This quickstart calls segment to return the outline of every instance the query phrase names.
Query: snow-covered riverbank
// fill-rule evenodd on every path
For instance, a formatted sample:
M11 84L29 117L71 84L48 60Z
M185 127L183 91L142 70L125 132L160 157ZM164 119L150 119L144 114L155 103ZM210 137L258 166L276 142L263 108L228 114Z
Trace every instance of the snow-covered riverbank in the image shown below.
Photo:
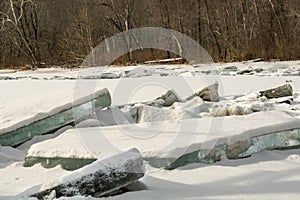
M111 96L112 104L110 108L98 111L94 117L76 125L78 128L67 126L53 135L39 136L17 148L7 147L0 147L0 199L14 199L17 195L34 186L53 181L70 173L59 166L46 170L39 164L29 167L23 167L25 156L62 157L103 158L133 147L138 148L146 162L146 176L140 180L144 186L141 191L135 191L139 187L133 186L133 191L108 199L300 199L298 188L300 181L300 149L280 151L264 151L243 159L229 160L222 154L220 161L213 164L191 164L169 171L150 162L163 160L167 163L174 160L184 154L200 150L203 146L211 149L218 144L232 144L232 138L253 138L266 133L300 128L300 61L282 62L258 63L252 62L190 66L175 65L169 66L133 66L122 68L109 68L105 70L106 79L100 79L99 72L103 72L103 68L95 68L84 70L43 69L34 71L16 72L0 72L0 92L4 95L0 95L0 134L9 128L21 127L32 121L40 119L41 115L49 116L58 108L63 110L75 105L77 99L84 97L87 101L106 87ZM216 82L219 84L220 102L205 102L198 97L166 107L155 106L148 104L172 88L181 99L185 99L201 89ZM285 84L287 81L293 88L293 95L289 97L270 99L260 97L258 92ZM234 116L238 112L232 111L233 116L216 117L216 108L243 109L242 116ZM85 88L85 95L76 93L76 88ZM90 199L77 196L69 199Z

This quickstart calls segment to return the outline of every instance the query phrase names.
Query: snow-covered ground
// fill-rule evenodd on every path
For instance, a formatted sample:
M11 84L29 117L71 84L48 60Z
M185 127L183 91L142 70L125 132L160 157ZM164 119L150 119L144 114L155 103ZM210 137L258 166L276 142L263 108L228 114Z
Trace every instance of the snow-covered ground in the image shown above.
M90 100L97 96L108 93L107 89L99 88L92 93L78 92L74 95L76 91L73 84L50 83L42 89L40 82L23 81L19 81L8 83L4 81L1 81L0 89L6 95L1 95L0 100L0 122L0 135L6 132L12 131L36 121L55 114ZM81 87L80 91L89 91Z
M300 76L300 61L263 62L257 62L248 61L244 62L224 63L218 63L194 65L142 65L122 67L95 67L83 70L73 69L74 70L59 68L49 68L25 71L9 70L0 70L0 80L18 80L22 79L47 80L54 80L77 79L78 77L86 79L95 79L100 77L112 79L119 78L139 77L150 76L184 76L208 74L215 75L230 75L228 76L245 75L270 76Z
M295 200L300 198L298 187L300 183L299 165L300 163L300 150L291 150L286 152L272 151L274 152L267 151L242 160L232 161L223 161L212 165L198 164L194 164L170 171L160 169L151 171L141 181L147 186L148 190L127 193L122 195L110 198L108 199L150 199L177 199L175 200L183 199L188 200L192 199L207 200L226 199L230 200L234 199L238 200L245 199L267 199L271 200L278 199L291 199ZM64 200L69 198L60 198Z
M232 116L217 118L186 119L181 121L162 121L150 123L143 123L135 125L120 125L104 127L80 128L70 129L56 138L33 145L29 150L27 155L33 157L39 156L48 158L55 157L74 158L79 156L79 158L98 158L102 159L109 154L115 154L119 151L125 151L129 148L135 147L139 149L146 160L155 159L153 160L165 159L174 160L183 154L203 149L208 149L221 144L228 143L232 143L236 140L240 140L244 138L250 138L269 133L275 130L278 131L300 128L300 120L278 111L270 111L266 112L262 111L248 116ZM72 143L66 144L69 139Z
M200 65L195 66L179 65L132 66L121 68L96 68L76 70L58 69L41 69L34 71L0 71L0 116L0 134L12 127L16 128L41 118L41 113L47 117L57 109L62 109L83 98L90 99L103 88L107 88L111 95L113 106L109 109L97 111L96 118L77 124L77 128L66 127L51 136L40 136L16 148L0 147L0 199L14 199L14 196L36 185L55 180L69 173L58 166L51 169L45 169L38 164L28 168L23 167L25 155L34 156L54 156L105 157L116 152L126 150L132 147L137 147L145 158L161 159L178 157L184 152L192 151L206 145L221 143L233 136L240 137L249 137L246 133L257 135L264 134L260 131L300 128L300 61L288 62L252 62ZM300 199L298 188L300 181L300 149L282 151L265 151L244 159L232 160L223 159L215 164L192 164L169 171L162 168L154 168L146 163L146 176L140 180L147 189L129 192L118 196L108 197L108 199ZM185 99L201 89L215 82L219 82L220 102L203 102L200 98L181 103L176 103L169 107L154 107L140 103L152 101L170 89L174 90L180 98ZM288 80L294 89L294 96L269 100L259 97L259 91L283 85ZM231 116L215 117L217 108L243 109L243 116ZM97 135L100 131L108 143L107 149L97 149ZM85 88L86 93L76 94L76 88ZM77 196L72 198L59 198L62 199L90 199ZM106 74L99 75L99 71ZM110 79L97 79L103 77Z

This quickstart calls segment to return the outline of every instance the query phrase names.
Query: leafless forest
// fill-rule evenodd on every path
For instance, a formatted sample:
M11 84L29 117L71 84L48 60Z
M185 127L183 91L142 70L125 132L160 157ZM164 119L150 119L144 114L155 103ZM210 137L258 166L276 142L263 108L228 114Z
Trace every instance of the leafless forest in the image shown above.
M10 66L35 65L39 66L46 65L79 65L89 52L106 38L128 29L151 26L169 28L186 34L199 42L213 57L217 61L232 61L259 58L289 60L300 59L300 0L153 0L149 1L143 0L0 0L0 63L1 67ZM124 56L117 62L126 63L140 62L145 59L167 58L173 55L167 52L152 50L145 50L133 53L132 59Z

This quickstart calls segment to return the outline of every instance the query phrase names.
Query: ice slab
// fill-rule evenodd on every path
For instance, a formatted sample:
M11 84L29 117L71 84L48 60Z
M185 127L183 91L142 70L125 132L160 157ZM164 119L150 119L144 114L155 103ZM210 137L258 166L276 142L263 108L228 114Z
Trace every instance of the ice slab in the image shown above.
M0 113L3 113L0 120L3 122L0 126L0 144L4 146L14 146L22 143L32 138L36 135L41 135L56 130L73 122L87 115L92 114L95 110L109 106L111 103L111 98L107 89L101 89L92 94L81 94L75 97L74 95L74 91L58 91L51 93L51 96L46 95L46 96L39 97L37 101L29 103L31 105L24 105L22 99L15 101L3 105L3 109L0 109ZM40 108L40 113L35 113L31 109L37 110L35 108ZM25 106L20 108L19 117L18 114L18 105ZM11 113L9 109L16 111Z
M76 158L81 159L102 158L114 152L122 151L134 146L139 149L144 159L150 162L151 165L158 167L164 167L169 165L181 157L190 153L194 153L201 156L206 155L216 147L225 152L228 147L240 144L241 152L246 151L249 146L252 138L272 133L283 131L298 129L300 128L300 120L292 117L280 111L266 111L243 116L233 116L213 118L188 119L174 122L168 121L126 125L122 125L107 127L101 127L70 129L56 138L33 145L28 151L27 158ZM217 149L215 156L222 156ZM230 153L235 153L231 150Z
M191 118L200 118L200 114L206 112L208 115L209 111L209 105L204 102L200 97L194 97L194 98L188 101L184 102L177 102L173 103L170 107L157 108L159 107L150 106L142 104L137 104L132 107L130 111L131 115L135 119L137 123L151 122L158 121L170 121L181 120Z
M219 96L218 91L219 85L217 82L213 84L208 86L197 92L187 99L191 99L195 97L196 96L200 97L204 100L207 101L218 102L219 100Z
M238 157L246 157L258 152L260 152L266 150L283 149L287 149L293 147L300 147L300 129L295 129L293 130L281 131L270 134L255 137L251 139L251 144L249 148L244 152L240 153Z
M260 91L260 95L263 96L267 97L268 99L284 97L288 96L292 96L293 94L293 90L291 85L287 83L285 85L279 86L276 88L269 89L264 91Z
M182 100L177 93L173 90L168 90L166 93L159 97L154 100L163 100L163 101L162 105L165 106L170 106L174 103L177 102L181 102Z
M133 123L133 119L126 113L122 111L117 107L112 106L104 110L100 110L96 112L97 119L99 119L98 127L99 126L110 126L120 124L129 124Z
M188 153L183 155L173 162L166 167L166 169L173 169L193 163L203 163L208 164L220 161L222 156L226 156L228 159L238 159L248 157L254 154L267 150L275 150L298 149L300 146L300 128L295 129L268 133L264 135L254 137L250 139L246 138L226 144L216 146L209 151L205 150L201 150Z
M85 158L82 159L78 158L62 158L58 157L52 158L30 157L26 157L28 158L25 158L25 162L23 166L26 167L31 167L38 163L40 163L42 167L47 168L52 168L57 166L60 165L62 169L69 171L71 171L76 170L92 163L98 159L94 158L89 158L91 159Z
M77 170L55 181L35 186L19 195L19 197L24 197L33 196L41 199L51 194L55 199L64 196L73 196L77 195L99 197L106 195L126 186L144 176L143 161L142 157L137 149L131 149L131 150L109 157L103 160L101 159L83 168Z

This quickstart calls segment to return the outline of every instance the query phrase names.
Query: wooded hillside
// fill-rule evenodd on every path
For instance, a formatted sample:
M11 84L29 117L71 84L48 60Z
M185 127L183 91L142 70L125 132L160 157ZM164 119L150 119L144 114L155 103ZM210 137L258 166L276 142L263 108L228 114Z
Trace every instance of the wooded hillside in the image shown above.
M141 0L5 0L1 0L0 5L0 66L19 66L27 64L39 65L43 63L51 65L79 65L89 52L106 38L132 28L152 26L174 29L191 37L200 43L216 61L229 61L259 58L289 60L300 59L300 0L294 0L156 0L147 1ZM125 55L119 62L133 62L142 60L140 57L150 59L167 58L171 55L162 51L144 50L144 52L136 52L129 61Z

